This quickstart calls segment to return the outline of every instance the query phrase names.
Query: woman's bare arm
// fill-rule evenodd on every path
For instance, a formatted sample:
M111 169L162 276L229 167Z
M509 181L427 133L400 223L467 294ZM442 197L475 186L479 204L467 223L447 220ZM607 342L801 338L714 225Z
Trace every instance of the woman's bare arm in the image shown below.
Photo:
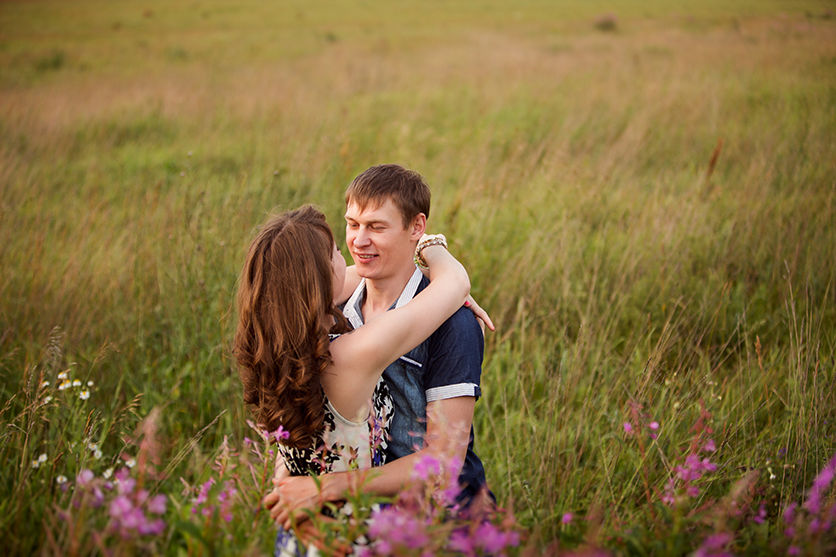
M332 366L328 368L321 379L326 395L338 412L348 417L356 415L359 410L365 406L383 370L392 362L425 340L445 321L463 305L469 292L470 284L466 269L442 246L429 246L423 250L424 256L430 266L431 282L426 288L407 304L397 309L386 312L370 320L362 327L335 340L331 345Z

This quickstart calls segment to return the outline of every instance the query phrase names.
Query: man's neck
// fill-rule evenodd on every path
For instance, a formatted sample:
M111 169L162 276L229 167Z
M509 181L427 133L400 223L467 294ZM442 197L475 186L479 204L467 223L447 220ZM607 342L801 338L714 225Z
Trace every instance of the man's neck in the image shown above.
M388 277L384 279L365 279L366 296L361 308L363 316L363 321L367 322L374 317L388 310L398 299L407 285L415 270L414 265L405 266L396 276Z

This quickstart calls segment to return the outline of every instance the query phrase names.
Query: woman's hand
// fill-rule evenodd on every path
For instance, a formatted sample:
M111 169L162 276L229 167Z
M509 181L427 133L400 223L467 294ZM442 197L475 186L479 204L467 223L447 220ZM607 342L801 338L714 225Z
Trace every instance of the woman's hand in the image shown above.
M484 335L486 325L491 331L495 331L495 327L490 317L484 309L479 306L470 294L469 294L464 304L465 307L471 310L481 326L483 334Z
M477 319L484 334L486 325L491 331L495 331L495 327L486 311L478 305L469 293L463 305L472 311ZM439 234L444 243L429 244L422 247L423 242L433 237L426 234L424 234L419 242L415 257L416 262L422 261L426 262L426 259L420 257L423 251L429 249L438 249L434 247L440 245L447 249L446 238ZM429 266L425 267L419 266L423 274L430 279L430 270Z

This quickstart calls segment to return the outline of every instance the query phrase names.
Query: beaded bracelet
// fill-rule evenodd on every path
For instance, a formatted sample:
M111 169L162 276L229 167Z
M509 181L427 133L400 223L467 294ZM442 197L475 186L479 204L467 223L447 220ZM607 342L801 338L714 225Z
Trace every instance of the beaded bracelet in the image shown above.
M443 234L436 234L434 235L425 235L417 245L414 256L414 260L417 265L423 268L428 268L429 266L423 257L422 254L423 249L429 246L436 245L441 245L446 249L448 246L446 238Z

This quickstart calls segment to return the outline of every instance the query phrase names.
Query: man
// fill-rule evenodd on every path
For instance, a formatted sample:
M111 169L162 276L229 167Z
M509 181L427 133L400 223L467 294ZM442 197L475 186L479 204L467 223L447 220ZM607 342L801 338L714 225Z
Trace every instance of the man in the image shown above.
M488 495L482 463L473 451L472 417L479 390L484 341L482 329L471 311L462 307L426 341L388 367L383 375L394 400L395 416L389 431L388 463L369 476L361 471L329 474L321 477L321 492L312 478L303 476L283 479L278 484L278 507L286 511L272 513L289 527L289 514L304 519L301 509L319 509L323 502L341 500L345 492L362 482L365 491L385 496L394 496L411 481L415 464L426 455L453 457L460 467L459 482L462 488L457 501L466 506L478 496ZM344 313L355 328L383 312L408 302L429 283L413 261L415 248L425 231L430 205L430 190L420 174L397 165L374 166L356 177L346 192L346 242L362 281L345 306Z

